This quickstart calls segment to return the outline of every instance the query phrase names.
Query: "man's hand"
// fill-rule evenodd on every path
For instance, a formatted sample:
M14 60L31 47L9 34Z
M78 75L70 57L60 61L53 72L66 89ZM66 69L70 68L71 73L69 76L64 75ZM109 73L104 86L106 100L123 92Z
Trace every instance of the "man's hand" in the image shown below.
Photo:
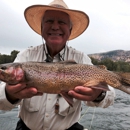
M71 90L67 93L70 95L74 98L79 99L77 100L88 101L93 101L101 94L102 90L94 88L79 86L77 86L77 88L76 86L74 90Z
M34 96L41 95L43 94L41 93L39 93L36 88L32 87L26 87L26 84L24 83L19 83L21 84L13 85L9 85L7 84L5 89L7 98L9 102L14 103L19 100L22 99L26 98L30 98Z

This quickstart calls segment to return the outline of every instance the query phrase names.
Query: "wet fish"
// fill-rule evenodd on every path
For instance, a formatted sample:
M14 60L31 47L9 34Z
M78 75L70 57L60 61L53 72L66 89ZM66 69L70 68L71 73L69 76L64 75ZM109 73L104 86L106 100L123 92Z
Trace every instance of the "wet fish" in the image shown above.
M78 64L73 61L69 61L65 62L51 63L30 62L14 63L4 64L0 65L0 80L5 82L9 84L16 84L23 81L27 82L27 86L30 87L35 86L40 92L56 94L60 93L64 95L64 93L75 88L76 86L97 87L97 85L99 85L99 89L103 89L108 90L107 85L109 85L126 93L130 94L130 73L120 73L109 71L103 67L96 66L94 65Z

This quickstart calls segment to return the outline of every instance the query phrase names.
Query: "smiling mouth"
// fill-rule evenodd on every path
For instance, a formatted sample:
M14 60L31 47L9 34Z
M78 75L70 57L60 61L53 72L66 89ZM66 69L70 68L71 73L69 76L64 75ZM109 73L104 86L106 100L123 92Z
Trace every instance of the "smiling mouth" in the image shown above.
M50 36L62 36L64 34L53 33L49 33Z

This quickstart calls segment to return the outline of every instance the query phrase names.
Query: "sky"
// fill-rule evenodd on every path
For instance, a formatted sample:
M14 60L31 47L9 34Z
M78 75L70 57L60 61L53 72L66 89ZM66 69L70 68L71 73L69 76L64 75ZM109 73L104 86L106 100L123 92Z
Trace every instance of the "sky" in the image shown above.
M85 12L89 17L90 21L90 23L86 31L76 39L68 41L68 45L74 48L87 54L106 52L114 50L130 50L130 0L64 0L70 9L80 10ZM42 44L42 40L41 36L36 33L30 28L25 20L24 15L24 11L28 6L36 4L42 4L46 5L50 3L52 0L0 0L0 53L3 54L10 54L12 50L22 51L32 46L36 46Z

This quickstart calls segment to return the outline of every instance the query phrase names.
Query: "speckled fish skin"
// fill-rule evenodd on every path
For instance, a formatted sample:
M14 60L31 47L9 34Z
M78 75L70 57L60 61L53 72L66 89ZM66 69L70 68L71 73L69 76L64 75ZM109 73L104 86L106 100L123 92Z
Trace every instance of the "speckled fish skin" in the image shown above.
M77 86L95 86L101 83L104 83L121 90L129 94L130 94L130 73L117 73L92 65L81 64L77 64L74 62L66 61L68 62L48 63L33 62L13 63L0 65L0 80L5 82L9 84L16 84L22 81L26 81L28 87L32 87L33 86L37 88L40 92L57 94L58 93L62 92L66 92L73 89Z

